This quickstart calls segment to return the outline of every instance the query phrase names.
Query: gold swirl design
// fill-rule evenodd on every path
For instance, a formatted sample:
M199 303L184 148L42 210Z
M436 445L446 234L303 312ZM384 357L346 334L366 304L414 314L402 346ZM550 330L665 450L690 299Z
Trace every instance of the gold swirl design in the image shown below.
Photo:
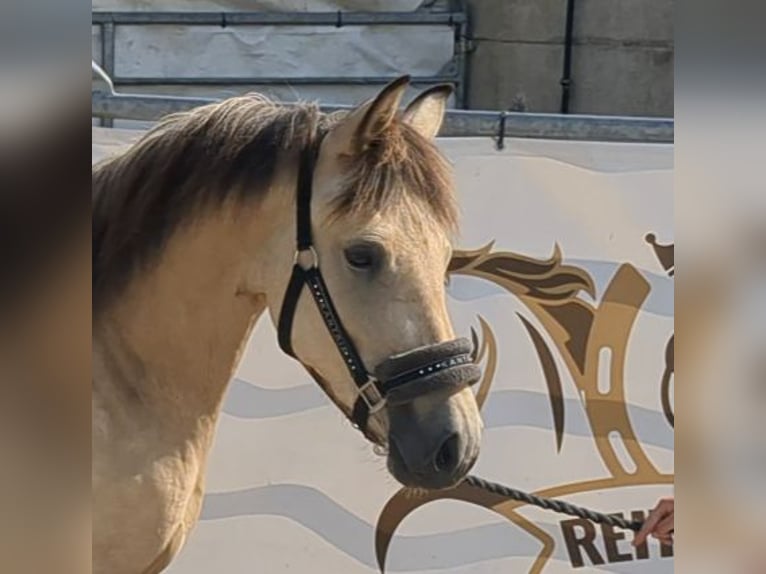
M635 320L650 291L650 285L631 264L624 264L619 267L597 305L581 299L579 294L584 293L595 299L595 284L585 269L563 264L561 251L557 245L550 259L536 259L510 252L493 252L493 243L476 250L455 252L450 267L450 273L477 277L491 281L519 298L533 316L544 328L567 369L581 397L597 450L611 476L602 478L565 484L535 491L538 496L555 497L619 487L673 483L674 475L660 473L645 453L634 433L625 402L624 371L628 343ZM523 503L463 483L450 490L415 494L403 488L389 499L378 519L375 544L378 563L382 573L390 543L397 528L408 515L429 502L451 499L478 505L498 513L537 539L542 547L528 573L541 573L554 551L554 539L516 511ZM535 345L549 390L559 450L563 433L563 397L560 390L560 380L550 349L530 321L520 316ZM487 399L497 367L498 350L495 336L487 322L480 316L481 342L474 331L477 362L486 361L483 378L477 393L477 402L481 408ZM610 349L609 387L606 392L599 391L598 376L602 349ZM609 437L615 433L619 435L635 469L630 471L622 464Z

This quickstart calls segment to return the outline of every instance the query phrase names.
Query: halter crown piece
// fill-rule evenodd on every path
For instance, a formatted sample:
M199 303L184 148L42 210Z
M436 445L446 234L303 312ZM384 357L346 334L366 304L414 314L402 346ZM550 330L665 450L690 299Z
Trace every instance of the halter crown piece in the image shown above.
M312 241L311 212L312 184L314 168L319 148L319 143L304 149L301 155L297 186L297 245L293 268L281 309L278 324L278 342L285 353L299 360L292 347L292 328L298 302L305 286L311 294L326 326L358 390L358 396L350 416L351 420L362 432L366 431L369 417L389 404L403 404L427 393L439 391L456 391L479 380L481 370L473 362L471 341L463 338L416 349L388 358L376 367L374 375L369 372L341 321L320 270L319 258Z

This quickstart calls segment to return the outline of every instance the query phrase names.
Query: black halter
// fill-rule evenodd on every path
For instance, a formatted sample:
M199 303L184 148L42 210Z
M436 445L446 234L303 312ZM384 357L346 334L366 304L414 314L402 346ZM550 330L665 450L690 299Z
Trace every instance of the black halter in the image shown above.
M388 404L406 403L426 393L438 391L456 391L479 380L480 369L473 363L471 342L464 338L412 350L388 359L375 368L375 377L369 373L337 313L319 268L318 256L312 242L311 207L313 173L320 142L306 148L301 154L297 185L297 246L292 274L284 298L279 318L278 329L279 345L285 353L297 359L291 343L292 326L298 302L305 284L309 290L358 390L358 396L350 416L353 423L365 434L369 417Z

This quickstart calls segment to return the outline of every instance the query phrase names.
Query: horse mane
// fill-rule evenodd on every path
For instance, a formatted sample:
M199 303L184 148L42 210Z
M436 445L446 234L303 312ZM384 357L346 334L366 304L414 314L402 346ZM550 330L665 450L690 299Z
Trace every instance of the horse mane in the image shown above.
M194 215L232 200L244 201L261 199L269 190L278 170L287 161L298 162L299 152L309 146L316 146L333 125L347 113L323 114L315 104L278 105L262 95L252 94L230 99L166 117L123 154L103 161L94 167L92 175L93 299L95 310L121 291L138 269L155 262L172 234ZM379 138L349 160L344 190L336 199L333 213L338 216L367 215L398 204L409 195L424 201L443 226L455 229L457 210L448 166L434 145L407 125L396 120Z

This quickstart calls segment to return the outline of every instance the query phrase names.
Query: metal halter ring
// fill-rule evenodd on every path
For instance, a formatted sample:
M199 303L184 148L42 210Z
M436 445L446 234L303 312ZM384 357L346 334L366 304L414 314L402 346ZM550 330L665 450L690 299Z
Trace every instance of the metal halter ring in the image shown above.
M386 404L386 399L380 392L376 384L378 382L374 379L369 377L368 381L358 388L359 393L358 393L369 409L369 414L373 414L381 410ZM367 394L369 391L370 395Z
M318 254L313 245L301 250L296 250L293 261L294 265L299 265L302 269L306 270L319 267L319 259ZM310 253L312 260L308 266L306 266L300 261L301 255L306 253Z

